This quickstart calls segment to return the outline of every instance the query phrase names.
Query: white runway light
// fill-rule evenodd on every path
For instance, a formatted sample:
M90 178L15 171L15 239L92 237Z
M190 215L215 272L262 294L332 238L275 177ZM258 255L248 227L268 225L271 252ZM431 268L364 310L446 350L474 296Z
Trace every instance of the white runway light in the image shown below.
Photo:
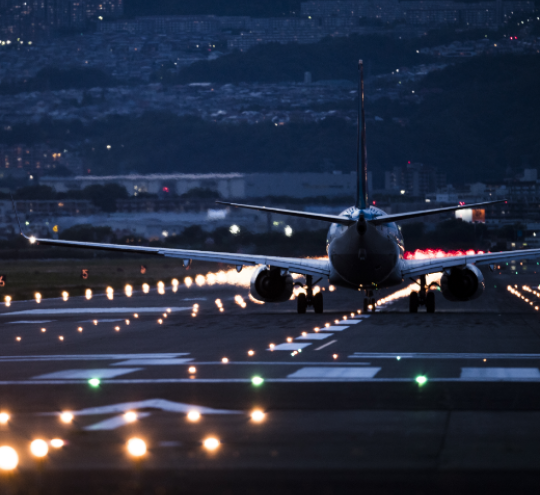
M14 470L18 466L19 458L17 453L12 447L8 446L0 446L0 469L6 471Z
M142 439L138 438L131 438L127 443L127 449L129 454L134 457L140 457L145 455L147 450L146 443Z
M203 442L203 445L205 449L211 451L215 451L220 445L220 443L218 439L213 437L208 437L210 438L206 438Z
M107 297L109 300L113 300L114 296L114 289L111 287L107 287L106 289L106 293Z
M33 441L32 441L30 445L30 450L33 456L40 458L45 457L48 453L48 446L47 442L41 439L37 439Z

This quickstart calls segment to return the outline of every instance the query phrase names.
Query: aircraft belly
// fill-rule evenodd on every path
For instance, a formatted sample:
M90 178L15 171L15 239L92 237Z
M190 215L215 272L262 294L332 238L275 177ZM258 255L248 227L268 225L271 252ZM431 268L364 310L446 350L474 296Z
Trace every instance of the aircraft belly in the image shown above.
M401 282L401 275L398 270L399 248L393 240L380 233L375 227L370 226L364 235L359 235L353 225L341 236L333 241L329 247L329 256L333 270L330 277L330 282L339 285L358 287L369 287L376 286L381 287L394 285Z

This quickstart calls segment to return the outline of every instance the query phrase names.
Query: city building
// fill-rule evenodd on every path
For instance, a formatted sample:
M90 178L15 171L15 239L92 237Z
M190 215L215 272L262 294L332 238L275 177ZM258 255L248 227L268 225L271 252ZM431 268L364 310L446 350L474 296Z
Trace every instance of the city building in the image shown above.
M440 172L434 167L426 166L420 163L410 163L405 167L394 167L392 171L385 172L385 191L419 197L424 197L426 194L436 192L437 190L446 186L446 174Z
M53 34L60 30L85 28L89 20L99 20L105 17L119 17L123 15L123 0L1 0L0 5L0 35L9 39L20 38L24 40L34 39Z
M0 177L29 175L39 177L48 173L61 166L64 167L74 174L79 174L81 171L81 160L76 156L57 149L51 148L47 145L43 144L37 144L29 146L20 144L20 145L9 146L0 144Z
M69 190L81 190L90 185L97 184L103 185L113 183L123 185L130 195L136 196L141 193L181 195L186 193L193 189L201 189L213 191L223 199L260 198L273 196L299 198L326 197L354 197L356 189L356 173L347 174L335 173L263 173L247 174L231 173L229 174L170 174L98 176L54 177L43 177L39 183L52 187L58 192L65 192Z

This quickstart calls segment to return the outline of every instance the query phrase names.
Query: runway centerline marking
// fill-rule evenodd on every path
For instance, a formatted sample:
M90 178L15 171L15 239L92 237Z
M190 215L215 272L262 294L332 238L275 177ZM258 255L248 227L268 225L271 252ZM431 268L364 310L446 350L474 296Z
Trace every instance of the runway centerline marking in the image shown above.
M349 326L342 326L330 325L332 326L324 327L324 331L334 331L332 332L338 331L342 331L349 328Z
M337 339L330 341L315 349L313 350L317 351L322 349L328 346L329 346L334 343L337 342Z

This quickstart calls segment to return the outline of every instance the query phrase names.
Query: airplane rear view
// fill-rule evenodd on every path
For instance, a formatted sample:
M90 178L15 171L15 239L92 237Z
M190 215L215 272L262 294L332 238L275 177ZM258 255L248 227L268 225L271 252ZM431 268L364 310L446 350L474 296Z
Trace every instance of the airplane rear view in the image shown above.
M239 271L245 266L259 265L252 275L250 292L255 299L269 303L283 302L290 299L295 285L291 274L305 275L304 293L297 296L297 311L304 314L310 305L316 313L323 313L323 294L312 289L324 277L333 285L364 292L364 311L375 310L375 294L377 290L399 285L407 278L415 280L420 287L419 291L410 293L409 311L415 313L422 304L430 314L435 311L435 295L426 282L426 275L442 272L440 287L443 296L450 301L468 301L479 297L484 289L483 275L477 266L494 264L511 260L540 258L540 249L535 249L417 260L404 259L405 249L402 234L396 222L407 219L506 202L502 200L394 214L387 214L369 203L367 166L365 104L363 62L359 60L357 143L357 188L355 204L338 215L333 215L217 201L224 205L293 216L330 223L327 239L327 259L312 259L177 249L81 242L38 238L21 233L29 242L47 245L151 254L180 259L186 267L193 260L216 262L235 265Z

